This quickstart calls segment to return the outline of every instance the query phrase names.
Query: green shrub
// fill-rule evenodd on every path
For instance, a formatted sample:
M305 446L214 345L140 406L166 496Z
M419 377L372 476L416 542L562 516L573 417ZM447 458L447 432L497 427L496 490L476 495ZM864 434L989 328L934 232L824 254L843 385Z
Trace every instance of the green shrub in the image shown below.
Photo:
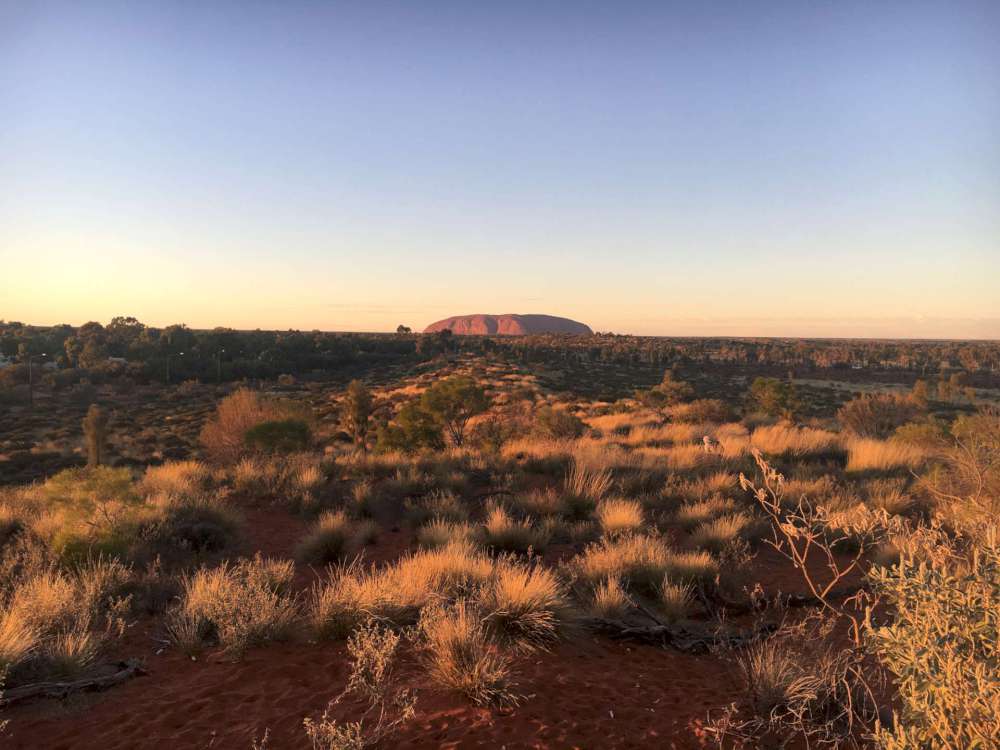
M893 676L898 693L900 709L893 726L879 728L878 741L887 750L915 750L919 748L994 748L1000 736L1000 546L994 531L969 561L956 561L947 549L927 561L906 554L892 569L877 569L871 574L876 586L895 614L891 623L871 630L871 647Z

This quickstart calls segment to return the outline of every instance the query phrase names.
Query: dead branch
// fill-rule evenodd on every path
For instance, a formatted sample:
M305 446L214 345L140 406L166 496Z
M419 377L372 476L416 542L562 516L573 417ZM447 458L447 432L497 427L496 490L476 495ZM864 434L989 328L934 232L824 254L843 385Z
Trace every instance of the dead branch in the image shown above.
M14 703L37 697L52 697L62 699L75 692L98 691L103 690L137 676L148 674L138 659L133 659L115 664L117 671L108 675L67 682L46 682L31 684L16 688L5 690L0 701L0 707L5 707Z
M738 631L722 631L715 629L693 629L689 627L660 625L646 626L634 626L618 620L593 617L587 619L583 622L589 628L615 639L628 640L671 648L690 654L703 654L717 647L736 648L747 645L771 634L778 628L775 624L768 623L752 630Z

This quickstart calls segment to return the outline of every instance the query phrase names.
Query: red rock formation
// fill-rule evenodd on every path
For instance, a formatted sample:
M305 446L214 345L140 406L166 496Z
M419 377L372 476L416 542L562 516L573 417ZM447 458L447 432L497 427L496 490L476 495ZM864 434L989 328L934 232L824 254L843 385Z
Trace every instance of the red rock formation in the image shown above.
M500 315L477 314L451 317L431 324L423 332L430 333L449 329L456 335L523 335L548 333L586 335L592 334L591 329L584 324L568 319L554 316L537 314L506 314Z

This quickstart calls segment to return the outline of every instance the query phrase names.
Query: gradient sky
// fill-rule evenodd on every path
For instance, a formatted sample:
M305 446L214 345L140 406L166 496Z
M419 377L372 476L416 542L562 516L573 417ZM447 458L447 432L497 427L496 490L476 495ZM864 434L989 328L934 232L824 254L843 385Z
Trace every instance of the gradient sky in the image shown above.
M902 0L758 2L250 2L0 2L0 317L45 325L133 315L150 324L383 331L463 313L543 312L580 319L597 330L664 335L778 335L1000 338L1000 3Z

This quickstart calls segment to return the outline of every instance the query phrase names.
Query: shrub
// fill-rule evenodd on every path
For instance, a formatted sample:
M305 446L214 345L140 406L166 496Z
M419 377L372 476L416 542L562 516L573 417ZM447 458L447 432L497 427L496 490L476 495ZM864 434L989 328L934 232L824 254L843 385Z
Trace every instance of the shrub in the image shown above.
M921 411L917 402L908 396L901 396L894 394L875 394L862 396L847 403L838 411L837 417L844 429L860 437L884 439L889 437L897 428L915 419Z
M775 378L757 377L750 386L749 395L750 402L758 409L765 414L777 417L791 418L800 406L792 384L784 382Z
M565 409L559 409L548 406L543 406L536 412L536 421L539 431L547 437L557 440L570 440L575 439L583 435L587 426L577 417Z
M488 640L486 628L478 611L464 600L460 600L452 607L432 606L423 612L417 625L426 667L430 678L438 684L459 691L477 705L510 706L518 702L512 691L509 660L492 647Z
M1000 736L1000 673L996 667L1000 646L1000 550L995 532L966 560L956 559L953 550L939 549L927 560L906 552L892 569L875 569L871 579L896 615L888 624L870 629L871 647L893 676L900 703L900 712L892 726L880 726L877 739L887 750L905 750L929 747L990 747Z
M248 448L271 453L288 453L305 450L312 444L312 436L310 428L304 421L295 419L265 421L255 425L246 431L244 435L244 441Z
M425 448L438 451L445 447L442 426L433 414L419 403L412 401L403 405L392 423L381 426L377 432L376 448L382 452L400 451L405 452L413 452Z
M396 688L393 670L399 639L398 634L375 623L367 623L356 631L348 641L348 651L352 664L350 676L344 691L331 701L318 722L308 717L304 721L304 727L314 750L361 750L378 744L401 724L413 717L416 700L407 690ZM347 696L357 696L367 703L368 707L360 721L343 723L333 716L335 707ZM374 713L374 722L367 722L368 717Z
M217 463L234 463L250 450L245 441L247 432L259 424L272 421L293 420L309 423L309 415L290 403L263 398L255 392L244 388L238 390L221 400L215 414L205 424L200 434L200 441L208 457Z
M324 565L343 560L361 543L357 536L357 530L343 511L323 513L317 520L306 537L300 544L296 553L297 558L305 562L316 565Z
M676 422L694 424L727 422L731 416L731 410L723 401L716 399L699 399L689 403L672 406L669 411L671 418Z

